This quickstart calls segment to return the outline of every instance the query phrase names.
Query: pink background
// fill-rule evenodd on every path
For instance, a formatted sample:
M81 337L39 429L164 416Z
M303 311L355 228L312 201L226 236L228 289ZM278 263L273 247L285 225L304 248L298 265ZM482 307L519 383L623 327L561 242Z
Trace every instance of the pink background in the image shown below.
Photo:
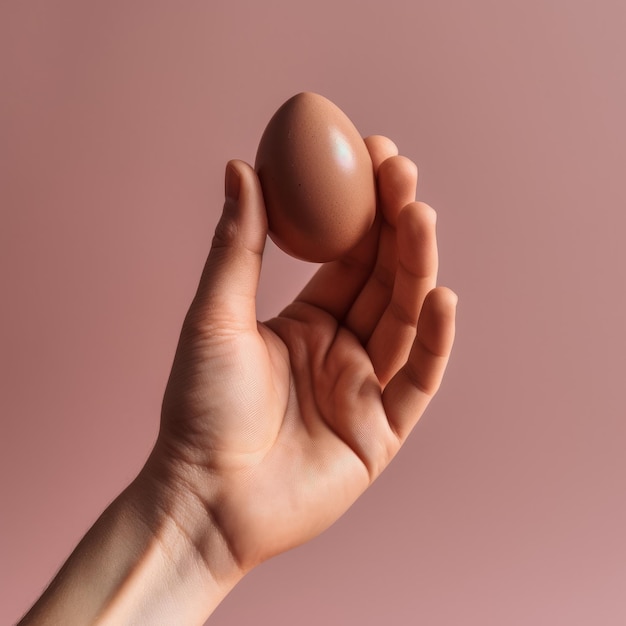
M182 319L194 290L222 204L223 166L230 157L253 161L260 134L276 107L298 90L320 91L344 109L363 134L387 133L420 168L419 198L438 209L442 281L460 295L457 344L442 391L398 457L371 489L335 526L311 543L264 564L241 583L216 611L211 624L409 624L482 626L626 624L626 426L624 400L626 298L624 294L626 122L626 6L623 1L523 1L293 0L179 2L10 0L0 3L0 252L1 256L0 623L13 622L33 601L91 523L141 467L157 433L160 402ZM259 317L268 317L292 297L313 270L269 245L259 297Z

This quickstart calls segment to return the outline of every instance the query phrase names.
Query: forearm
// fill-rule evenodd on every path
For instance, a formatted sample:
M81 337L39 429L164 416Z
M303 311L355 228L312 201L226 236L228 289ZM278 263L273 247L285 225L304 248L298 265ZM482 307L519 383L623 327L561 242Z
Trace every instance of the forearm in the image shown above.
M143 624L185 625L202 624L218 604L239 580L241 575L217 529L210 530L211 519L203 519L202 546L193 535L194 524L188 521L201 515L193 504L155 487L155 481L140 475L105 511L79 544L41 598L18 626L77 625L117 626Z

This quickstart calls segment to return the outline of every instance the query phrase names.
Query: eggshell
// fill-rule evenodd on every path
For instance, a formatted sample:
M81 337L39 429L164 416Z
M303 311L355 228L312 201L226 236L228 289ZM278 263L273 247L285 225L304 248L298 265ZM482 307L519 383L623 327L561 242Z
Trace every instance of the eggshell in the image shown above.
M315 93L305 92L294 96L282 105L270 120L261 138L256 156L255 167L260 180L265 201L271 238L281 248L292 256L308 261L323 262L337 259L355 246L369 230L375 218L376 202L375 182L372 162L366 146L358 131L346 115L329 100Z

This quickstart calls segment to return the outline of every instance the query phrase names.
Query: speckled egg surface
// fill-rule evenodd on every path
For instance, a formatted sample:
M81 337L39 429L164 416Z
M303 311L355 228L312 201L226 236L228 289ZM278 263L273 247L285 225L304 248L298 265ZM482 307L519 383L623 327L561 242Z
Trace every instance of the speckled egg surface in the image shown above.
M324 262L337 259L356 245L371 227L375 217L376 199L374 172L368 150L356 127L339 108L323 96L308 91L294 96L282 105L270 120L261 138L256 156L255 167L262 186L268 217L270 236L279 247L294 257L313 262Z

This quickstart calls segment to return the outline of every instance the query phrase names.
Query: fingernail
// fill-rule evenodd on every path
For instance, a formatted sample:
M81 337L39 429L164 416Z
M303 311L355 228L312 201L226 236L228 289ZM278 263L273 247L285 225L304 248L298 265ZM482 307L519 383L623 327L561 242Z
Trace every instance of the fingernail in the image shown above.
M226 198L236 202L239 198L241 182L239 173L237 171L229 162L226 167L225 182L225 194Z

